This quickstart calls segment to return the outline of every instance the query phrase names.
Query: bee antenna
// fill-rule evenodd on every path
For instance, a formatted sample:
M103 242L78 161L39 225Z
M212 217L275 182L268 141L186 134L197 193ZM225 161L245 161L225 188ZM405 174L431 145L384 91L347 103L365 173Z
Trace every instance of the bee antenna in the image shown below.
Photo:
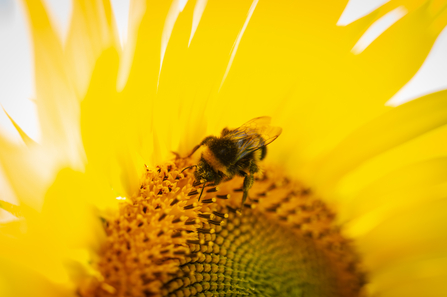
M206 183L206 180L203 184L203 185L200 195L198 199L199 202L200 200L200 199L203 193Z
M180 173L181 173L186 170L193 167L197 167L197 165L191 165L193 166L189 166L183 169Z

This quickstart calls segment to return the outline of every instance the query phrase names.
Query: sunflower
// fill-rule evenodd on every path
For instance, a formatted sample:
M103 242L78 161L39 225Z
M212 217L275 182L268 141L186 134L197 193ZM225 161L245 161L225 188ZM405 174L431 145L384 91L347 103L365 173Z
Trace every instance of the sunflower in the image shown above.
M0 296L8 296L290 296L445 296L447 292L446 248L447 146L447 103L445 90L393 108L385 104L416 73L446 22L445 3L392 1L348 26L336 26L347 1L314 2L308 1L131 1L129 38L124 50L120 45L109 1L73 1L73 13L66 44L58 38L41 1L25 0L34 48L36 79L36 101L43 139L36 143L13 121L24 142L20 146L1 137L0 161L18 201L0 201L0 206L17 218L1 224ZM270 116L283 131L279 138L267 147L269 151L240 214L243 181L241 177L206 188L199 202L200 187L192 169L182 170L197 163L197 155L185 158L206 135L218 135L224 127L236 128L258 116ZM351 52L360 37L374 21L403 4L407 13L359 54Z

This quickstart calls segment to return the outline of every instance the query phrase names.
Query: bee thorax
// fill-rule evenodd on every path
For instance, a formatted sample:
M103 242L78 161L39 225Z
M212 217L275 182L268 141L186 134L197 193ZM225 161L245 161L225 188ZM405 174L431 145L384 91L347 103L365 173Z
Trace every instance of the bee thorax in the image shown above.
M220 171L225 174L227 174L226 166L220 161L210 149L208 146L205 146L202 152L202 157L216 172Z

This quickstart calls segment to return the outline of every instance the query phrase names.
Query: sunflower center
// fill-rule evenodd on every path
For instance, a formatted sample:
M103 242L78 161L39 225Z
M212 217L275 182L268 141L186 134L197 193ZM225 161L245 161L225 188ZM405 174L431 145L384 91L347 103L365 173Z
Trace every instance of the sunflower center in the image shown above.
M343 238L332 222L334 216L323 203L307 189L283 176L279 170L269 169L262 175L257 176L241 215L235 211L240 207L242 195L242 180L237 177L216 187L206 187L200 202L198 200L201 188L193 178L193 168L180 173L181 169L189 165L183 159L147 171L140 189L140 195L121 204L119 215L113 220L106 222L107 240L95 265L101 276L84 284L78 291L82 297L99 296L222 296L358 296L363 283L363 275L357 271L358 261L347 240Z

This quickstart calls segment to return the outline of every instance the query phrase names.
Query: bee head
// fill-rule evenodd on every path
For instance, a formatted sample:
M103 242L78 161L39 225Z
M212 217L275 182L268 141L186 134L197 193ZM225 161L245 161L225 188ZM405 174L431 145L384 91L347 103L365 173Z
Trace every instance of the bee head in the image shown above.
M217 172L207 163L205 159L201 158L198 164L197 165L197 169L194 173L196 181L200 181L204 180L208 182L214 182L218 180L219 176Z

